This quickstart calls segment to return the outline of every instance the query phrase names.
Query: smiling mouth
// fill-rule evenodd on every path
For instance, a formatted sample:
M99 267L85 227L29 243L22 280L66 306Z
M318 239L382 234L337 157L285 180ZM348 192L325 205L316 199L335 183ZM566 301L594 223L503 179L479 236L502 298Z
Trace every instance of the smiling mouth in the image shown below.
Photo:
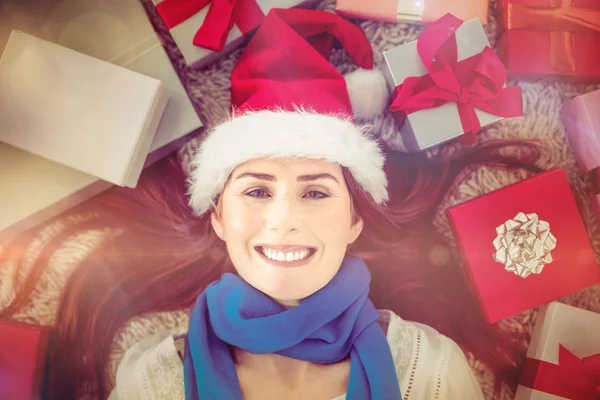
M309 262L312 257L316 252L316 249L308 247L301 249L297 249L293 251L284 251L260 246L256 246L255 249L263 259L267 260L269 263L280 266L290 266L288 267L304 265Z

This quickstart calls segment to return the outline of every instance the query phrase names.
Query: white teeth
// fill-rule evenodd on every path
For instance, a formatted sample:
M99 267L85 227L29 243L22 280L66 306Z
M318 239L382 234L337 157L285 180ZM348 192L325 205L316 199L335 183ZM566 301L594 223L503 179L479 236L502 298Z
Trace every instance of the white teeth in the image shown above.
M263 248L262 251L265 256L270 259L282 262L284 261L287 262L295 261L305 259L309 254L309 250L298 251L294 252L284 252L271 249L267 248Z

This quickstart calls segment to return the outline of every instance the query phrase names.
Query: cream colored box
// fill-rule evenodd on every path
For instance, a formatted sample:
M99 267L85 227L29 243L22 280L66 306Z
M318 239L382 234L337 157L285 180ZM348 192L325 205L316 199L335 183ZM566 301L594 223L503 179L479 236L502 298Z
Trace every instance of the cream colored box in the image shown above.
M138 180L152 141L168 100L168 95L161 81L16 30L11 35L0 59L0 141L7 144L99 178L119 186L135 187Z
M169 100L146 159L146 167L179 148L185 141L201 132L202 124L172 64L152 26L142 5L139 0L1 0L0 5L0 53L4 48L12 30L17 29L77 51L95 57L160 80L166 85L169 95ZM5 243L15 236L50 219L111 187L108 182L48 160L0 143L0 244Z

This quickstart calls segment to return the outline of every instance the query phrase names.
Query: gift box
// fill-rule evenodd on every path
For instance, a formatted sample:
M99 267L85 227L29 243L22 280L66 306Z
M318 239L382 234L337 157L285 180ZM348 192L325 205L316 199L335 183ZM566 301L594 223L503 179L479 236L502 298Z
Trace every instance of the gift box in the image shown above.
M448 209L447 214L463 260L463 269L483 313L488 322L492 323L542 305L600 282L600 270L565 172L561 169L554 169L471 200Z
M521 377L514 400L597 400L600 396L600 331L600 314L553 301L552 303L540 307L525 360L522 367Z
M519 87L505 87L506 71L501 61L491 49L480 19L473 19L465 22L447 13L439 20L429 25L417 40L389 50L383 53L384 63L383 69L388 85L393 92L393 99L390 109L394 114L407 150L413 152L420 151L456 138L463 143L472 143L476 141L475 135L481 127L508 118L522 115L522 95Z
M42 398L42 383L46 360L46 353L49 330L48 326L40 326L9 320L0 320L0 399L13 400L29 400Z
M34 0L21 0L0 8L0 53L4 48L12 30L17 29L88 55L105 60L162 81L167 87L169 100L160 122L144 166L149 165L171 153L202 130L202 124L172 64L152 26L142 5L138 0L68 0L45 2ZM0 144L0 244L4 244L13 237L50 219L111 187L111 183L4 144Z
M209 0L152 0L158 12L179 48L188 66L199 68L203 67L225 56L246 42L250 36L260 24L268 12L273 8L312 7L318 0L250 0L223 2L213 2Z
M22 32L13 31L0 59L0 118L2 122L1 142L40 156L120 186L135 187L150 147L168 100L168 95L161 81Z
M595 82L600 81L600 3L596 0L503 0L502 7L504 31L499 42L499 52L508 69L510 78L518 80L533 80L551 76L559 76L580 82Z
M437 20L447 13L450 13L463 20L467 20L479 18L483 24L487 24L489 4L487 0L380 0L373 2L367 2L363 0L337 0L336 5L336 12L342 16L349 18L356 18L390 22L404 21L407 22L416 22L424 24L428 24Z
M600 167L600 133L600 114L597 112L600 108L600 89L583 95L577 96L564 107L561 112L561 117L566 129L568 139L574 151L581 168L589 174L592 185L591 203L596 214L600 219Z

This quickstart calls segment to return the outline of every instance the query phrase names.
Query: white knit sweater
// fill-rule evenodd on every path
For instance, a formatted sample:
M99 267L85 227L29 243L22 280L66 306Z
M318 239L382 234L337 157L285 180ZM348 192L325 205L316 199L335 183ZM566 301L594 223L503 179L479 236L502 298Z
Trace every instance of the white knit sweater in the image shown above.
M404 400L436 400L440 399L475 400L483 400L484 398L478 382L466 360L464 354L455 342L428 326L403 320L391 311L381 310L382 319L388 322L387 337L393 356L402 394ZM177 352L183 345L183 341L176 340L172 334L165 333L147 339L136 344L127 351L118 369L116 377L116 385L108 400L184 400L183 364ZM343 395L331 400L343 400L347 396Z

